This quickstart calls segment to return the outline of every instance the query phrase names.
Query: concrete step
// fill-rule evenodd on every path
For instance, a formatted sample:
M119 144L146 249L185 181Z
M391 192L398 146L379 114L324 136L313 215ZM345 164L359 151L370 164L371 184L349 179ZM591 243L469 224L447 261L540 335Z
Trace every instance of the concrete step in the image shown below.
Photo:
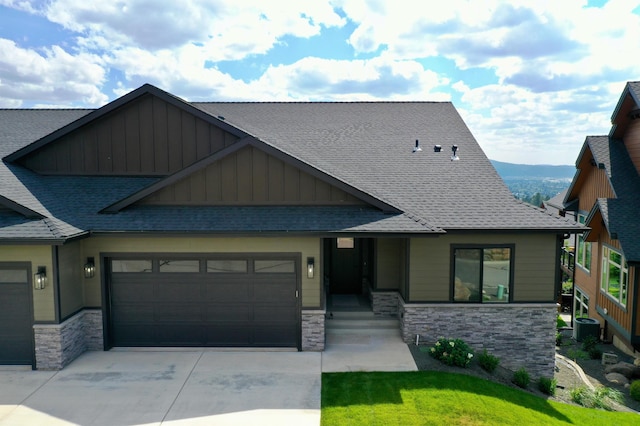
M399 321L397 319L389 318L380 318L358 319L335 319L329 319L325 321L325 328L328 329L399 329L400 325Z

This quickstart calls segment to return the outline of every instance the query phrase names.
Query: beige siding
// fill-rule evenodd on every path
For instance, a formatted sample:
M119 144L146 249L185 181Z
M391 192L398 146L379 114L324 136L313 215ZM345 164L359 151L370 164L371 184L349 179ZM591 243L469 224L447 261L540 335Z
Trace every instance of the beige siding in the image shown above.
M81 242L75 242L58 247L59 296L61 315L63 319L84 307L83 276L83 268L84 262L81 257Z
M320 293L320 278L323 274L320 253L320 238L212 238L204 237L182 238L129 238L107 237L95 237L83 241L82 259L92 256L99 260L101 254L108 253L135 253L139 252L160 253L238 253L246 252L255 253L263 252L270 253L301 253L302 263L301 267L302 307L319 307L321 298ZM85 306L101 306L101 265L97 265L96 277L84 280L85 288ZM305 266L307 257L315 257L315 270L314 279L307 278Z
M504 235L463 235L443 236L436 238L412 238L410 244L410 270L409 275L410 301L441 302L449 301L452 282L450 275L451 265L451 244L496 244L515 245L514 260L514 288L513 297L515 302L529 302L554 301L556 268L556 236L552 234L506 234Z
M402 278L404 275L403 250L405 243L405 239L388 239L382 238L377 240L376 263L375 262L376 272L376 289L383 290L398 290L402 288Z
M55 307L53 286L52 249L50 246L30 246L22 245L20 246L0 246L0 260L6 262L31 262L31 280L33 279L33 275L37 270L37 266L45 266L47 271L48 281L46 287L42 290L33 290L33 298L34 320L44 322L55 321Z

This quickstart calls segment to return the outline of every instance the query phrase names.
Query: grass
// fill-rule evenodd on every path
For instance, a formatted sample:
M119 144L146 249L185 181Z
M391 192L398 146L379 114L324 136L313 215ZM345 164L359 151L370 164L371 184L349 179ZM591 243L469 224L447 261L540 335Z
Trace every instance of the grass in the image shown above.
M432 371L412 372L376 372L326 373L322 375L322 404L321 424L325 426L342 425L453 425L522 425L525 418L527 424L556 425L566 424L599 425L639 425L640 416L632 413L608 412L549 401L526 392L467 375Z

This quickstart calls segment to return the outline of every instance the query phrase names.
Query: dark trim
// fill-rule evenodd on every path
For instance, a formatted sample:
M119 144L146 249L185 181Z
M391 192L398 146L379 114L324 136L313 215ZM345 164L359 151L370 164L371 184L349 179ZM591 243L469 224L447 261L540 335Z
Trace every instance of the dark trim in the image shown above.
M363 232L359 233L355 232L329 231L298 231L294 232L284 231L273 231L259 232L253 231L241 232L233 231L229 232L183 231L99 231L91 231L91 236L102 237L146 237L150 238L157 237L209 238L213 236L247 238L256 238L265 237L269 238L278 237L302 237L329 238L347 237L360 238L429 238L439 237L442 233L433 233L429 231L425 231L425 233L408 233L404 234L395 232L391 233L373 232Z
M411 284L410 285L411 279L410 275L411 271L411 238L406 238L405 263L405 278L404 289L405 297L403 298L407 303L411 302L410 298Z
M51 273L52 277L50 278L53 286L54 306L55 323L60 325L61 321L61 302L60 300L61 294L59 286L60 286L60 281L58 263L58 246L51 246L52 258L52 269Z
M607 324L612 326L626 339L631 343L631 337L630 332L614 320L609 316L603 312L602 308L598 305L596 305L596 311L607 323ZM601 326L605 326L602 323Z
M632 341L636 339L636 345L640 340L640 336L638 336L637 324L638 314L638 292L640 289L640 278L638 275L640 272L637 267L634 266L633 277L634 275L633 292L633 296L631 312L631 331ZM627 265L630 267L632 265Z
M364 202L373 206L387 213L402 213L401 210L377 198L317 169L310 165L270 145L251 136L247 136L231 145L216 152L201 160L196 162L189 166L180 170L164 179L149 186L103 209L100 213L116 213L147 196L180 180L248 146L255 148L281 160L286 163L303 171L308 174L344 191Z
M20 204L1 195L0 196L0 205L1 205L15 212L20 214L28 219L43 219L47 216L45 216Z
M537 234L535 235L544 234L578 234L583 233L585 229L575 225L571 225L566 228L558 227L560 228L536 229L520 229L516 228L512 229L484 229L480 228L460 229L444 228L445 233L450 235L481 234L524 234Z
M14 162L37 150L53 141L70 133L85 125L106 115L131 102L148 95L155 96L176 107L181 110L191 114L208 122L238 137L247 137L247 133L229 124L223 120L209 114L185 101L158 88L149 84L144 85L127 94L107 104L102 107L87 114L38 140L20 149L5 157L4 160L8 162Z
M39 245L63 245L66 241L63 239L46 239L28 238L20 239L16 238L4 239L0 238L0 245Z
M446 303L463 304L492 305L499 305L517 303L513 300L515 281L515 267L516 247L516 243L498 244L482 244L474 243L470 244L452 243L450 246L450 260L449 301ZM492 302L483 303L483 301L478 302L474 301L454 301L455 289L455 250L460 249L491 249L493 248L509 248L511 252L509 262L509 282L508 286L509 294L508 302ZM483 268L480 268L480 288L482 289ZM542 303L536 302L527 301L519 303ZM478 260L482 266L483 258ZM482 291L479 296L482 298ZM549 304L549 301L544 302Z

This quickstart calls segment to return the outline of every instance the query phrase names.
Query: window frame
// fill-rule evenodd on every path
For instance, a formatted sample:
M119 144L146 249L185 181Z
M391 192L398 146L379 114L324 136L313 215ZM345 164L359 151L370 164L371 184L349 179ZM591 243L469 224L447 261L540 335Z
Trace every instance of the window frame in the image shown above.
M589 309L590 311L589 304L590 298L588 294L576 286L574 297L574 307L573 312L574 318L587 317L589 316Z
M623 253L617 249L606 244L602 244L602 269L600 279L600 291L604 293L607 297L611 299L621 306L626 308L628 301L628 292L629 270L628 263ZM618 297L610 292L611 282L610 272L612 266L619 269ZM610 258L611 253L617 254L620 258L619 264Z
M592 243L584 241L584 234L577 234L577 246L575 252L575 264L579 266L584 270L589 273L591 272L591 265L593 260L592 249ZM578 216L578 223L585 225L587 215L579 213ZM588 266L586 264L588 260Z
M452 244L450 256L450 292L449 299L451 303L462 304L492 304L500 305L513 303L513 298L515 259L515 244ZM509 282L506 287L507 293L507 299L504 301L485 301L482 296L483 292L484 278L484 258L485 256L484 249L510 249L509 260ZM455 300L456 261L456 250L481 250L478 262L480 263L479 287L480 300Z

